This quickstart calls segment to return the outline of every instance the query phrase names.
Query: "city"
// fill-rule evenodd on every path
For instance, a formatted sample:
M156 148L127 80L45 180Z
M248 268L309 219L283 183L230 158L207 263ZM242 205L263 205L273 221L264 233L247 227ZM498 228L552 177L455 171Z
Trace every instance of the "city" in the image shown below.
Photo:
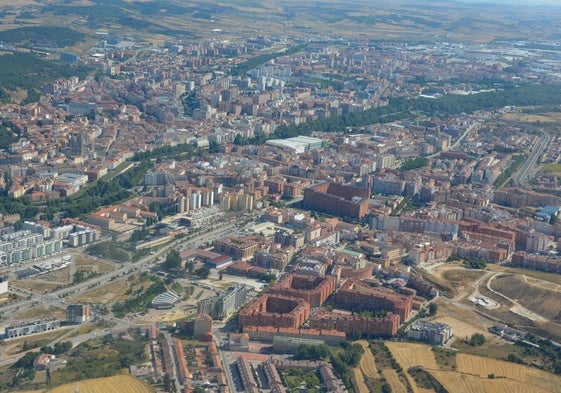
M432 392L558 391L561 371L561 256L561 95L561 42L556 24L561 18L559 6L454 4L439 9L403 3L372 12L369 2L318 2L317 8L289 0L283 7L270 2L182 4L175 2L40 2L26 0L0 10L0 391L85 392Z

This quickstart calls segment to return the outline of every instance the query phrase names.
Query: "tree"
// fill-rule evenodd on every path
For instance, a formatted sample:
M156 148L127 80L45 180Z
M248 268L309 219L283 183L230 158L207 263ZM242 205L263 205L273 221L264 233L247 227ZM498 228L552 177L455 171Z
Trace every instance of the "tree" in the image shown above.
M185 266L189 274L192 274L193 272L194 267L194 263L191 261L186 261L185 264Z
M518 355L514 353L510 353L507 358L508 361L513 362L518 364L522 364L524 363L524 359Z
M430 315L434 315L436 314L438 309L438 305L436 303L432 302L429 305L429 313Z
M479 346L483 345L486 341L486 339L484 335L480 333L473 333L469 341L469 344L472 346Z
M167 373L164 375L163 382L163 387L166 392L172 393L176 392L176 389L175 384L172 378Z
M210 274L210 270L207 266L203 266L203 267L196 269L194 272L196 275L203 279L207 279Z
M301 344L298 348L296 356L297 359L314 360L319 360L327 358L331 354L328 348L325 344L313 345Z
M179 270L181 267L182 263L181 258L178 251L176 250L171 250L168 254L164 263L164 267L169 270Z

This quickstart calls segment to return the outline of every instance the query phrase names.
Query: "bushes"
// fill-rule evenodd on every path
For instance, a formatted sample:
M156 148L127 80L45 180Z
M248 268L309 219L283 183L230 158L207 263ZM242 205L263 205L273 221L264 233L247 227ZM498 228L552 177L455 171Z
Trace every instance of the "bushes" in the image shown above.
M129 298L124 302L115 304L112 309L113 312L117 318L121 318L132 312L145 312L151 302L156 295L166 292L166 288L162 280L154 276L152 285L145 290L138 293L136 297Z
M296 355L296 359L301 360L319 360L324 359L328 357L330 353L328 348L325 344L315 345L311 345L303 344L298 347L298 351Z

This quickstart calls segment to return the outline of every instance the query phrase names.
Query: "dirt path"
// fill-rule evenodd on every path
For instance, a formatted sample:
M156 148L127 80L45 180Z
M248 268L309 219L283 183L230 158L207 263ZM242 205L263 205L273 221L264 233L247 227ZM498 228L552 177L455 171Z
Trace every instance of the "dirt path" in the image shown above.
M510 298L499 292L494 290L491 286L493 280L497 277L505 273L495 273L487 282L487 289L501 297L509 301L515 306L510 307L510 311L516 314L535 322L547 322L549 320L540 315L527 309L520 304L515 300Z
M525 276L527 275L522 275L523 278L526 283L534 287L544 289L544 288L550 291L556 292L560 292L561 294L561 287L560 285L541 280L531 277Z

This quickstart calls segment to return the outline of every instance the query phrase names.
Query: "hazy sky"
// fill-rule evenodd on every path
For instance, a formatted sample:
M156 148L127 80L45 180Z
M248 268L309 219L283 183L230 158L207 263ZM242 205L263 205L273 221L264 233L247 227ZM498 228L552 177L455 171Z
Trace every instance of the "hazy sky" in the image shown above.
M544 5L561 6L561 0L458 0L456 1L475 4L479 4L483 3L492 4L492 3L497 4L520 5Z

